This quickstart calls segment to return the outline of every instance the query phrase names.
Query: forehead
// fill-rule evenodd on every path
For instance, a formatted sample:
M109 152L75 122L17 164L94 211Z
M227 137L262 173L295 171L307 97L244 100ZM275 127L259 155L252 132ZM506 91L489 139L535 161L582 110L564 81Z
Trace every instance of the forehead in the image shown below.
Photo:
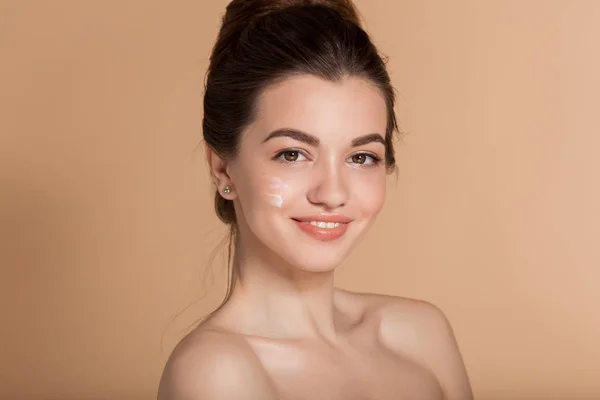
M387 115L386 104L381 90L364 78L350 77L334 82L308 75L301 75L289 78L267 88L258 99L256 119L254 123L255 130L265 135L274 130L284 128L298 129L323 138L332 137L345 137L376 133L384 135L387 123Z

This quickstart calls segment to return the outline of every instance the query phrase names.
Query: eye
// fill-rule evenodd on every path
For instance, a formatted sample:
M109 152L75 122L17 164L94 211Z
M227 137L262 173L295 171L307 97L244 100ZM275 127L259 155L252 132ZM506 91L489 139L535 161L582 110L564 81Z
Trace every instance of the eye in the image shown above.
M287 151L282 154L285 160L285 161L292 162L297 161L300 155L300 153L296 151Z
M365 154L356 154L351 157L352 161L353 162L357 164L364 164L367 160L367 155Z
M352 155L349 159L352 163L360 165L366 165L373 166L378 164L381 160L380 158L374 155L366 153L359 153Z
M285 150L284 150L278 153L274 158L283 163L292 163L296 162L303 161L307 158L300 150L291 149Z

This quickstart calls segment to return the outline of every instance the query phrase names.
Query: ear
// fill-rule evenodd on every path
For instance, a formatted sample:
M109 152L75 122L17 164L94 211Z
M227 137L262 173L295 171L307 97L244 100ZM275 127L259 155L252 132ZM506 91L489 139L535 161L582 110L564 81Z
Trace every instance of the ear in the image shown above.
M206 157L211 174L211 178L217 189L222 197L229 200L233 200L235 197L235 189L231 178L228 171L228 162L212 149L210 146L206 145ZM228 193L224 193L227 186L229 189Z

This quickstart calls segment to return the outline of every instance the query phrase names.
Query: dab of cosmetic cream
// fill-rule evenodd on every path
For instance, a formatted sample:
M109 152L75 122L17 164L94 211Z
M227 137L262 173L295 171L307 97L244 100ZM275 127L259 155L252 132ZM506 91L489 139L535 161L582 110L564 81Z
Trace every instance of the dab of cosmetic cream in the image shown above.
M281 208L283 204L283 194L284 190L288 188L289 186L283 182L280 178L275 177L270 179L272 180L269 185L270 193L265 194L268 198L271 205L276 207Z

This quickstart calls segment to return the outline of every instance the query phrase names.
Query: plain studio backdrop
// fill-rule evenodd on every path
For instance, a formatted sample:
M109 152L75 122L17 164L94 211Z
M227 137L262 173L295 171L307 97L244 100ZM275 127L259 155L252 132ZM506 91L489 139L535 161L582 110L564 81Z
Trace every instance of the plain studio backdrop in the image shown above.
M208 59L227 1L71 0L1 0L0 13L0 399L154 399L160 374L169 352L190 326L220 302L225 286L225 263L219 251L208 261L226 232L213 213L213 198L201 144L202 88ZM421 298L439 305L451 320L478 400L535 399L600 399L600 241L600 121L600 2L555 0L355 0L375 42L389 58L389 69L399 94L397 109L404 137L397 145L399 175L390 177L387 203L375 227L339 270L337 285L351 289Z

